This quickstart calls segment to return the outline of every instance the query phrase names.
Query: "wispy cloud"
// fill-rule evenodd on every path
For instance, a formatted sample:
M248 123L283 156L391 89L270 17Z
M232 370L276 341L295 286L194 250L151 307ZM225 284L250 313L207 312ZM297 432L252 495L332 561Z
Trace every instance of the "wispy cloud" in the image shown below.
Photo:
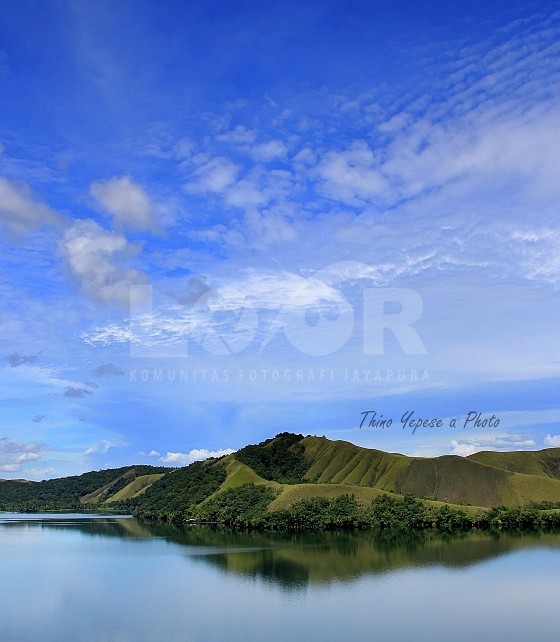
M128 445L122 440L111 440L103 439L98 442L87 448L84 452L85 455L99 454L99 453L103 454L108 452L109 449L114 448L122 447Z
M474 380L478 399L492 380L518 391L512 382L542 379L548 395L558 374L557 289L560 282L560 230L558 223L560 140L560 14L551 7L508 6L490 21L477 20L477 8L457 6L434 33L421 22L407 36L396 21L378 32L377 14L357 6L350 31L337 3L327 3L316 17L320 43L310 31L296 44L287 34L301 33L302 13L283 16L278 30L276 11L257 16L242 9L217 29L204 13L177 9L155 23L123 3L106 11L84 6L48 6L51 39L21 16L0 60L7 86L0 152L0 294L5 416L31 443L49 429L78 470L88 448L103 458L116 407L127 439L148 453L152 425L165 415L170 444L193 443L185 424L207 428L213 444L234 425L247 435L283 424L296 402L343 404L370 397L386 400L424 390L452 391L458 399ZM379 319L399 307L397 302L373 309L370 289L405 289L416 292L423 310L415 325L428 354L409 356ZM557 443L557 415L540 422L503 414L503 427L516 436L511 448ZM167 365L188 370L217 366L230 375L228 384L152 380L150 373ZM466 454L480 448L507 448L507 443L463 433L450 447L448 434L438 449ZM422 371L429 370L429 383L371 381L376 372ZM539 409L544 392L511 395L500 407ZM291 373L292 381L248 381L249 369ZM365 355L366 336L383 333L383 355ZM266 400L269 414L258 423L247 420L251 405ZM130 375L136 367L149 373L150 395ZM192 454L165 450L148 455L188 462ZM308 364L317 379L297 382L295 373ZM322 365L335 370L335 381L320 381ZM36 67L47 45L54 65ZM370 371L370 380L352 382L353 371ZM441 396L425 402L437 415ZM124 450L109 450L112 460L125 459ZM30 82L16 83L15 70L19 68ZM3 461L3 465L28 468L26 461ZM44 87L59 98L51 105Z
M544 29L538 38L538 23L497 40L462 49L429 81L439 100L428 100L422 85L396 108L367 97L354 100L354 107L326 115L305 138L290 119L284 122L284 137L298 140L292 151L277 140L262 143L264 149L275 150L285 165L268 169L239 158L239 149L257 149L259 133L247 124L214 136L216 155L196 169L189 189L216 193L232 214L221 215L219 224L191 231L193 238L245 250L261 250L274 242L291 261L306 262L312 251L315 261L341 255L340 242L359 260L400 266L393 271L392 279L431 270L483 269L501 279L516 277L556 284L558 277L557 242L542 235L550 221L559 195L553 169L560 159L555 132L560 131L560 116L557 109L560 86L554 29ZM537 244L519 240L501 251L496 242L518 227L541 236ZM229 157L223 153L226 144L232 145ZM311 239L321 238L321 252ZM343 97L340 104L350 105L351 97ZM236 212L239 208L246 212L240 219ZM363 136L366 126L371 135Z
M61 225L63 218L47 205L34 198L29 187L25 184L12 182L0 176L0 225L13 235L19 237L43 225Z
M336 277L327 270L319 276L307 278L293 273L259 273L251 270L244 279L232 279L213 289L202 290L200 296L187 307L176 303L164 304L154 309L153 313L132 318L130 323L113 323L82 335L83 340L90 345L107 345L114 343L176 344L177 340L188 338L200 340L210 332L220 331L235 321L237 337L244 342L242 330L256 332L258 310L280 313L285 317L294 312L305 313L310 307L319 310L334 311L340 305L347 305L336 285ZM341 265L341 270L348 270L357 278L368 277L367 265L361 269ZM226 317L227 313L235 314L234 318Z

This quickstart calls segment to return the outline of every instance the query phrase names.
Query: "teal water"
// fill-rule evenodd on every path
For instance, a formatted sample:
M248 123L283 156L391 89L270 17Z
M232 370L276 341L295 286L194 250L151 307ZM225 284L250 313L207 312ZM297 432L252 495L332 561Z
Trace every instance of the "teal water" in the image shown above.
M197 527L178 529L146 525L131 518L83 515L19 515L0 513L0 641L64 642L227 641L454 640L559 640L558 610L560 602L560 536L471 536L447 541L431 537L376 541L371 533L326 533L291 536L259 534L236 534Z

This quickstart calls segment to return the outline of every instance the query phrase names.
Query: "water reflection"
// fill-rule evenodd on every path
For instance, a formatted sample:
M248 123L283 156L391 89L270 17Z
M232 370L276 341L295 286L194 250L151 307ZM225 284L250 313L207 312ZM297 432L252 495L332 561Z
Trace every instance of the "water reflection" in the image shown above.
M401 534L401 539L394 536L389 539L379 538L370 533L326 533L313 537L303 535L284 543L269 541L267 547L254 550L229 550L198 555L201 561L219 568L224 572L258 578L286 587L295 588L315 584L352 581L362 576L385 574L407 568L440 566L452 569L463 569L519 549L546 545L560 549L560 538L555 536L530 537L526 536L510 536L492 537L480 534L445 539L427 534Z
M145 539L157 538L181 546L181 553L197 564L208 565L224 573L250 578L256 578L283 588L298 589L309 585L352 581L362 576L384 574L407 568L440 566L450 569L463 569L516 550L539 547L560 548L560 535L507 535L495 536L479 533L444 538L428 532L404 532L379 535L372 532L277 533L241 532L202 526L177 527L172 525L144 522L122 516L92 515L0 515L0 528L73 530L90 537Z
M92 536L115 537L150 538L154 537L153 532L129 516L116 516L99 514L62 513L36 514L0 513L0 527L8 529L46 529L69 530Z

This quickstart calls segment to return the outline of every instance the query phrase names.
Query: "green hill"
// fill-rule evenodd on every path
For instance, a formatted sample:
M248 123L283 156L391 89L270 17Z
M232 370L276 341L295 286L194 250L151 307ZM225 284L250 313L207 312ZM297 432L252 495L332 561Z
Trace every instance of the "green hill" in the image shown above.
M22 484L22 480L4 480L0 487L0 510L11 511L80 510L87 508L95 509L101 506L115 495L124 490L137 479L148 475L159 478L163 473L169 472L169 468L144 465L137 465L120 468L88 472L79 476L73 476L42 481L38 482L31 481Z
M186 520L224 513L226 503L232 509L235 497L241 501L244 486L265 487L269 493L268 512L289 511L304 501L332 501L351 494L362 508L378 498L401 498L407 494L421 498L425 506L437 511L446 505L472 515L483 513L485 509L497 506L521 507L533 502L560 503L560 480L554 476L556 458L560 451L553 449L549 451L509 453L488 453L466 458L447 456L432 458L417 458L360 447L345 441L332 441L325 438L282 433L259 444L248 446L228 456L191 466L154 483L132 508L139 516ZM262 497L255 496L255 501L262 501ZM189 487L193 483L196 493Z
M345 441L330 441L323 437L305 437L301 441L310 466L302 479L316 482L370 487L403 495L407 494L452 503L489 507L501 505L518 506L540 501L560 501L560 449L552 449L535 452L483 453L465 458L454 456L444 456L432 458L416 458L359 447Z
M546 450L527 452L490 452L486 451L477 453L468 457L467 459L507 471L548 477L554 479L560 479L560 448L551 448Z
M0 510L126 509L141 517L182 521L193 519L213 519L235 514L241 503L250 509L252 501L272 514L300 510L302 502L315 502L315 506L334 507L345 502L345 497L352 496L360 512L378 500L389 502L411 496L421 499L422 505L435 512L445 506L472 515L482 515L486 509L499 506L520 507L533 503L543 508L553 508L560 503L560 448L531 452L481 452L469 457L445 456L430 458L418 458L361 447L344 441L333 441L320 437L281 433L259 444L246 446L233 454L177 469L134 466L88 473L83 475L40 482L3 481L0 485Z
M104 502L107 503L120 502L136 498L143 494L152 484L162 478L167 473L158 473L141 475L136 477L122 489L108 497Z

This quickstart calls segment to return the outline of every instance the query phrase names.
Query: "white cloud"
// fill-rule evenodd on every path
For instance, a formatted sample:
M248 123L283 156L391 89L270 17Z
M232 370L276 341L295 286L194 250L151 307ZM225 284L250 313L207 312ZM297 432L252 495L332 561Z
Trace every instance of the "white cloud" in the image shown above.
M550 448L560 448L560 435L555 435L547 434L545 438L544 439L544 443L545 447Z
M390 188L387 181L379 169L380 163L373 152L365 141L355 141L348 150L339 152L335 151L328 151L322 158L317 168L318 175L322 182L318 187L321 192L330 198L353 206L362 204L366 202L388 202L390 197Z
M256 161L263 162L269 162L276 159L285 157L288 151L286 145L280 141L276 140L272 140L267 142L254 145L251 149L251 155Z
M385 133L393 133L402 129L407 125L410 119L409 115L403 112L396 114L388 120L379 124L377 127L380 132Z
M297 238L297 232L293 225L283 216L273 211L265 212L261 212L253 210L248 212L244 219L244 226L248 233L249 240L252 247L259 248L263 248L273 244L289 242L295 242Z
M294 157L294 163L303 167L308 166L314 165L317 161L317 157L315 153L312 149L308 147L303 147Z
M237 182L228 189L225 197L228 204L234 207L247 208L252 208L262 206L269 202L270 197L264 190L260 189L258 182L253 177L249 176Z
M77 220L65 233L61 245L71 271L80 281L85 293L104 303L116 302L122 305L128 305L130 301L130 285L146 283L147 277L136 269L127 266L126 261L138 250L122 234L105 231L92 219Z
M246 154L261 149L263 159L284 153L288 141L295 155L284 161L292 167L281 176L265 169L256 157L242 169L224 157L200 156L189 190L219 193L223 198L221 205L246 210L237 220L221 207L207 229L196 228L189 233L192 239L226 245L227 251L262 250L274 243L285 243L278 256L298 265L312 260L326 262L344 255L374 262L389 280L437 269L455 272L471 267L502 278L518 277L551 285L560 282L559 238L498 244L520 223L531 229L556 228L554 214L560 193L555 169L560 161L559 75L553 73L557 48L549 31L538 38L520 31L496 47L484 42L438 70L429 83L438 100L433 102L421 85L393 109L388 99L382 108L377 102L381 98L367 91L350 101L341 96L339 104L353 105L352 109L309 122L309 129L290 130L291 119L282 123L283 129L270 141L270 133L240 127L205 141L205 154L221 153L222 143L235 143Z
M280 201L293 191L294 187L292 174L285 170L278 169L269 171L265 171L260 168L255 168L245 177L229 187L225 193L225 200L227 204L235 207L246 208L262 207L273 200Z
M30 461L36 461L40 459L40 456L36 453L30 452L26 452L28 453L23 453L15 457L14 460L15 463L19 464Z
M222 134L216 136L217 141L243 146L252 144L255 140L257 136L256 132L242 125L237 125L234 129Z
M212 451L205 449L193 449L187 453L175 452L169 452L164 456L160 457L161 462L175 465L184 466L188 465L196 461L206 460L210 457L219 457L233 453L235 451L231 449L223 449Z
M29 188L25 185L16 183L0 176L0 224L6 227L10 233L20 236L43 225L60 225L62 221L61 217L45 204L34 199Z
M139 451L137 454L142 457L161 457L161 453L153 449L147 453L144 451Z
M92 345L108 345L114 343L127 343L135 341L135 336L133 330L127 325L125 326L118 323L110 323L105 326L96 328L92 331L81 334L81 339L86 343Z
M115 177L103 182L93 182L90 187L90 193L106 212L110 213L118 227L126 227L137 230L157 230L157 225L155 214L155 205L145 191L128 176L124 176L119 178Z
M228 309L237 309L241 307L251 307L263 309L277 310L283 308L294 310L304 310L310 306L317 305L324 301L336 301L340 299L339 292L319 277L312 276L308 278L291 272L269 273L261 273L253 271L247 274L246 278L232 280L225 282L215 290L216 296L211 302L219 308Z
M0 471L5 472L17 472L21 470L23 465L29 462L40 460L39 452L43 450L47 450L51 448L46 445L33 442L31 443L25 443L11 440L3 437L0 441Z
M7 438L2 438L0 441L0 453L20 453L35 452L45 448L45 446L34 442L30 443L25 443L11 440Z
M122 440L112 440L102 439L85 450L84 454L88 455L96 453L107 453L109 449L119 447L126 445Z
M456 440L451 440L451 454L465 457L481 451L500 451L529 450L534 449L537 444L533 439L528 439L522 435L514 434L505 434L499 435L475 436L471 438Z
M19 464L0 464L0 471L3 472L17 472L21 470L21 465Z
M518 258L519 270L527 280L556 285L560 282L560 232L546 227L538 227L533 224L530 228L503 230L503 236L510 238L509 256L513 250Z
M239 313L245 310L247 326L240 321L236 333L242 338L244 328L248 333L256 322L254 310L268 310L285 314L292 312L305 312L308 308L329 309L345 301L336 286L345 269L352 270L353 262L335 264L332 270L308 278L289 272L278 273L250 271L242 278L225 280L219 287L206 289L193 305L164 304L154 309L153 314L136 317L133 326L116 323L111 323L82 335L82 340L91 345L106 345L129 342L147 345L173 345L183 338L190 337L200 340L213 326L219 334L224 323L221 313ZM356 266L351 274L363 275Z
M235 182L239 173L240 169L236 164L224 157L216 157L198 167L192 174L191 180L185 184L185 188L188 192L197 193L222 193Z

